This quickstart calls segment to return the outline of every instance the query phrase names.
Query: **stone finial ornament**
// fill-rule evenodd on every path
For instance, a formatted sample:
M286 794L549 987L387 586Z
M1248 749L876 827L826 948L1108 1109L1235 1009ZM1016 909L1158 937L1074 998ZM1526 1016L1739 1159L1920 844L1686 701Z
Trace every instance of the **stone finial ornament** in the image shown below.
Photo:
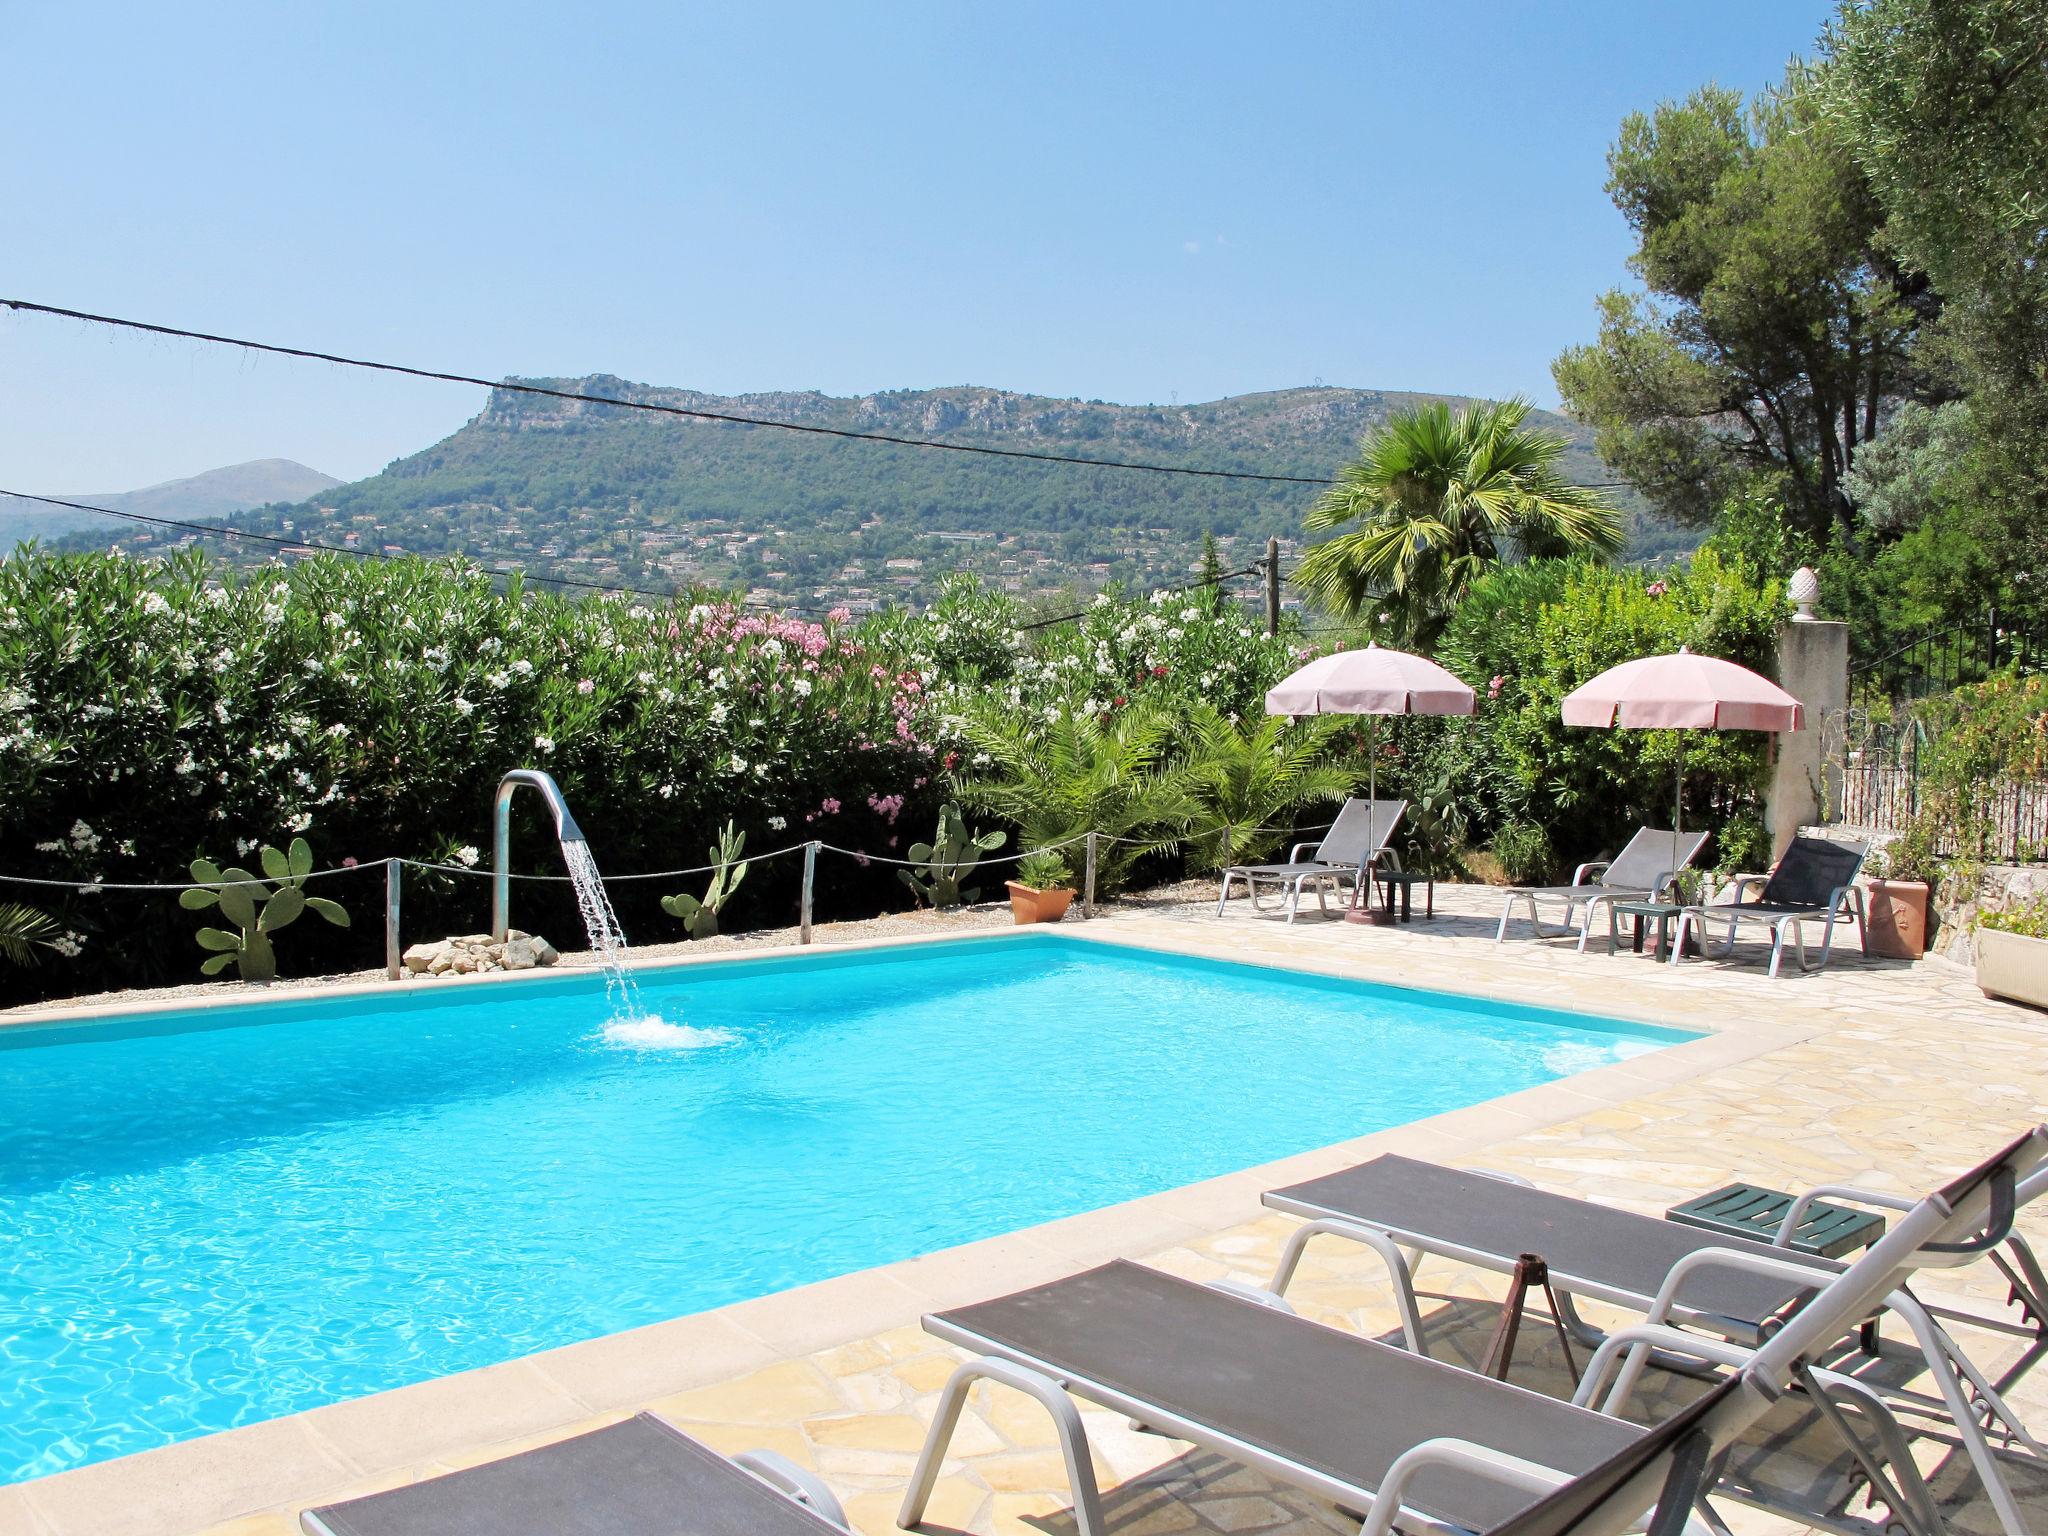
M1818 598L1819 588L1817 574L1810 566L1800 566L1788 580L1787 595L1795 605L1794 622L1817 622L1814 606Z

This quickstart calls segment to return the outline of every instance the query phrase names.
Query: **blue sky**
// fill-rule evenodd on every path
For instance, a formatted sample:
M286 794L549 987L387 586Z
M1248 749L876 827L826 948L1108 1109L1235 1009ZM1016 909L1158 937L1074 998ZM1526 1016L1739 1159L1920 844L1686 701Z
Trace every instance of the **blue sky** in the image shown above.
M1554 399L1549 359L1591 333L1594 295L1624 278L1627 232L1602 192L1605 152L1623 115L1713 80L1753 90L1810 47L1831 7L1816 0L1312 4L772 5L56 5L0 0L0 39L15 64L0 110L0 295L486 375L607 373L722 392L814 387L836 393L966 383L1131 402L1204 399L1311 382ZM288 456L351 479L447 434L477 410L480 393L0 315L0 486L41 491L114 491L259 456Z

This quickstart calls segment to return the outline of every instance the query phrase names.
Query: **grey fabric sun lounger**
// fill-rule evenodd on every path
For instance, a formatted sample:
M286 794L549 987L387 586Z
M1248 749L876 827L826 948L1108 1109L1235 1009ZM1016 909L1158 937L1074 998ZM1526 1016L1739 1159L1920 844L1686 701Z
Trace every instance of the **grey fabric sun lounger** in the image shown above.
M1051 1413L1069 1475L1079 1536L1107 1536L1077 1396L1366 1515L1362 1536L1393 1531L1524 1536L1617 1536L1656 1504L1655 1536L1677 1536L1695 1502L1709 1493L1718 1459L1796 1389L1821 1402L1859 1386L1814 1365L1821 1352L1924 1267L1958 1264L2008 1237L2015 1208L2048 1180L2048 1127L2021 1137L1994 1158L1914 1206L1867 1252L1825 1282L1754 1351L1656 1324L1616 1332L1593 1356L1573 1404L1297 1317L1281 1298L1222 1282L1206 1287L1122 1261L995 1300L925 1317L926 1331L974 1353L943 1389L898 1524L914 1529L926 1508L969 1393L978 1380L996 1382L1031 1395ZM1730 1374L1697 1402L1651 1430L1620 1419L1644 1359L1658 1348ZM1812 1271L1793 1267L1783 1277L1805 1290Z
M1542 1255L1559 1294L1561 1321L1589 1346L1605 1337L1579 1317L1571 1299L1585 1296L1643 1315L1653 1328L1676 1322L1752 1349L1844 1270L1845 1263L1533 1188L1521 1180L1389 1155L1264 1195L1265 1206L1307 1218L1286 1243L1270 1289L1283 1295L1309 1242L1333 1236L1374 1248L1389 1272L1409 1348L1424 1349L1411 1258L1426 1254L1509 1274L1522 1253ZM1942 1397L1888 1391L1887 1399L1913 1413L1931 1408L1955 1419L1956 1392L1975 1401L1996 1432L2038 1457L2048 1455L2003 1394L2048 1352L2048 1281L2024 1236L2010 1230L1987 1255L2011 1289L2022 1320L2008 1321L1922 1302L1902 1287L1868 1315L1890 1312L1904 1322ZM2024 1353L1995 1380L1975 1365L1944 1325L1953 1323L2024 1342ZM1908 1212L1914 1202L1844 1185L1814 1189L1788 1209L1784 1230L1794 1230L1810 1199L1824 1197ZM1974 1412L1955 1422L1973 1463L1993 1455ZM1860 1319L1849 1319L1824 1358L1847 1371Z
M987 1366L1013 1362L1164 1433L1193 1441L1348 1507L1367 1507L1398 1458L1423 1440L1456 1435L1573 1476L1592 1470L1642 1437L1638 1427L1126 1261L1117 1261L1079 1275L924 1319L926 1331L984 1357ZM1404 1496L1409 1507L1451 1528L1482 1532L1533 1504L1537 1493L1480 1476L1438 1470ZM1076 1510L1082 1536L1099 1536L1105 1529L1091 1474L1076 1484ZM916 1484L898 1523L913 1528L923 1512ZM1088 1465L1086 1445L1069 1439L1069 1474ZM942 1408L925 1455L951 1438ZM1033 1392L1060 1418L1073 1414L1070 1401ZM996 1370L983 1373L1014 1387L1021 1380Z
M1618 902L1659 899L1679 871L1691 866L1708 838L1705 831L1679 833L1642 826L1612 861L1593 861L1579 865L1569 885L1515 888L1507 893L1496 935L1496 944L1505 940L1517 906L1525 907L1532 930L1537 937L1552 938L1578 933L1580 953L1584 952L1600 909ZM1561 926L1547 927L1539 913L1539 903L1562 903ZM1580 915L1580 925L1574 930L1574 915Z
M1231 866L1223 871L1216 915L1223 916L1233 880L1243 883L1257 911L1261 886L1276 887L1286 892L1287 922L1294 922L1303 888L1314 887L1321 912L1328 913L1327 892L1330 887L1364 887L1365 900L1370 901L1370 872L1379 865L1400 870L1399 856L1388 845L1406 812L1406 800L1379 801L1353 798L1348 800L1321 841L1297 843L1291 850L1288 862Z
M1310 1225L1292 1233L1271 1288L1283 1294L1309 1240L1328 1234L1360 1240L1360 1228L1429 1254L1509 1274L1523 1252L1543 1256L1560 1291L1647 1313L1679 1263L1707 1250L1735 1250L1812 1269L1811 1284L1725 1269L1706 1270L1679 1292L1675 1315L1741 1344L1755 1345L1768 1325L1843 1268L1841 1263L1546 1191L1501 1178L1391 1154L1262 1196L1267 1207L1307 1218ZM1406 1260L1394 1279L1405 1326L1416 1318ZM1392 1251L1386 1244L1373 1244L1384 1256Z
M1866 844L1796 836L1769 876L1736 876L1737 901L1689 906L1682 912L1668 962L1675 965L1686 951L1688 935L1697 929L1705 950L1708 924L1726 919L1728 928L1717 957L1731 954L1740 923L1768 926L1772 936L1769 976L1778 977L1788 938L1792 944L1801 973L1820 969L1828 963L1836 923L1853 913L1865 954L1869 951L1869 932L1862 891L1855 882L1869 851ZM1804 940L1804 923L1825 922L1820 957L1809 965ZM1753 900L1741 894L1758 884L1762 887Z
M844 1515L823 1484L773 1453L757 1452L729 1460L647 1413L630 1420L427 1481L301 1513L301 1528L309 1536L849 1536Z

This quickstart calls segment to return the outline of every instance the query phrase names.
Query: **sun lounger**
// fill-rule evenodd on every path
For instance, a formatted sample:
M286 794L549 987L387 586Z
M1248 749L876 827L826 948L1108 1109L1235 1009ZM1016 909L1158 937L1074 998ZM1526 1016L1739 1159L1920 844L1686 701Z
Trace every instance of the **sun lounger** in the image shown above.
M650 1414L644 1415L523 1453L411 1485L303 1512L300 1527L309 1536L670 1536L849 1536L845 1515L822 1483L773 1453L753 1452L728 1460Z
M1559 1294L1561 1321L1588 1345L1605 1337L1577 1316L1573 1297L1591 1298L1643 1315L1650 1326L1682 1324L1744 1347L1756 1346L1844 1267L1843 1263L1537 1189L1517 1180L1389 1155L1263 1196L1268 1207L1308 1218L1285 1246L1270 1289L1283 1295L1309 1242L1329 1235L1373 1248L1389 1271L1405 1336L1416 1351L1424 1348L1410 1255L1431 1255L1511 1275L1523 1253L1541 1254ZM2048 1350L2048 1282L2024 1237L2011 1230L1987 1256L2011 1287L2022 1318L2016 1322L1924 1303L1904 1289L1885 1297L1883 1309L1903 1321L1939 1396L1890 1391L1886 1397L1906 1412L1935 1411L1952 1421L1973 1463L1988 1464L1993 1455L1976 1413L1957 1414L1959 1403L1975 1400L1995 1430L2035 1455L2046 1455L2004 1395ZM1994 1380L1955 1341L1950 1323L2025 1342L2024 1353ZM1903 1212L1914 1205L1893 1195L1826 1185L1794 1201L1780 1231L1794 1232L1814 1199L1846 1200ZM1826 1358L1848 1366L1862 1319L1851 1319ZM2048 1187L2046 1175L2018 1193L2022 1203Z
M1773 935L1769 975L1778 976L1786 943L1790 938L1802 973L1826 966L1837 921L1852 912L1866 953L1870 943L1862 891L1854 884L1868 851L1866 844L1796 836L1769 876L1736 875L1736 901L1689 906L1679 916L1677 938L1668 957L1674 966L1685 952L1688 933L1697 929L1705 950L1708 924L1726 918L1728 932L1719 952L1723 957L1732 951L1740 923L1766 925ZM1803 924L1826 923L1819 959L1809 965L1805 948ZM1762 887L1753 899L1743 893L1758 886Z
M1616 902L1658 900L1678 872L1691 865L1708 837L1705 831L1675 834L1645 826L1638 829L1613 861L1581 863L1569 885L1515 888L1507 893L1495 940L1504 941L1517 906L1526 907L1531 928L1537 936L1548 938L1570 936L1574 917L1583 908L1578 934L1582 954L1601 908ZM1539 914L1539 903L1562 902L1561 927L1547 927Z
M1051 1412L1066 1462L1079 1536L1107 1536L1084 1429L1073 1398L1085 1399L1352 1509L1368 1512L1365 1536L1393 1530L1489 1532L1491 1536L1620 1533L1662 1498L1656 1532L1676 1535L1717 1458L1792 1389L1830 1393L1835 1379L1810 1361L1897 1290L1916 1268L1953 1262L2008 1234L2017 1183L2048 1160L2048 1128L2018 1139L1998 1157L1921 1202L1852 1266L1821 1275L1802 1267L1787 1278L1799 1289L1821 1286L1754 1352L1659 1326L1617 1332L1588 1367L1585 1403L1571 1404L1297 1317L1277 1297L1198 1285L1122 1261L999 1299L925 1317L926 1331L974 1353L944 1388L898 1523L914 1528L928 1503L969 1391L981 1379L1025 1391ZM1656 1346L1733 1372L1678 1418L1649 1430L1586 1407L1599 1391L1624 1404L1636 1359Z
M1295 844L1287 862L1232 866L1223 872L1217 915L1223 915L1233 880L1242 882L1257 910L1262 885L1286 891L1287 922L1294 922L1302 889L1313 886L1321 910L1327 914L1327 889L1348 885L1370 902L1370 871L1382 865L1399 870L1399 856L1387 845L1406 812L1406 800L1383 801L1350 798L1322 840Z

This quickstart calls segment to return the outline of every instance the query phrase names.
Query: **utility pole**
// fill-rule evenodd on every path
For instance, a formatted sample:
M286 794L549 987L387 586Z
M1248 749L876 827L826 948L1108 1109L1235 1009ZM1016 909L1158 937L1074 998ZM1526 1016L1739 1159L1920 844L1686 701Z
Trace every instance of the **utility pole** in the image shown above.
M1266 632L1269 637L1277 635L1280 612L1279 545L1278 536L1270 536L1267 541L1264 562L1266 618Z

